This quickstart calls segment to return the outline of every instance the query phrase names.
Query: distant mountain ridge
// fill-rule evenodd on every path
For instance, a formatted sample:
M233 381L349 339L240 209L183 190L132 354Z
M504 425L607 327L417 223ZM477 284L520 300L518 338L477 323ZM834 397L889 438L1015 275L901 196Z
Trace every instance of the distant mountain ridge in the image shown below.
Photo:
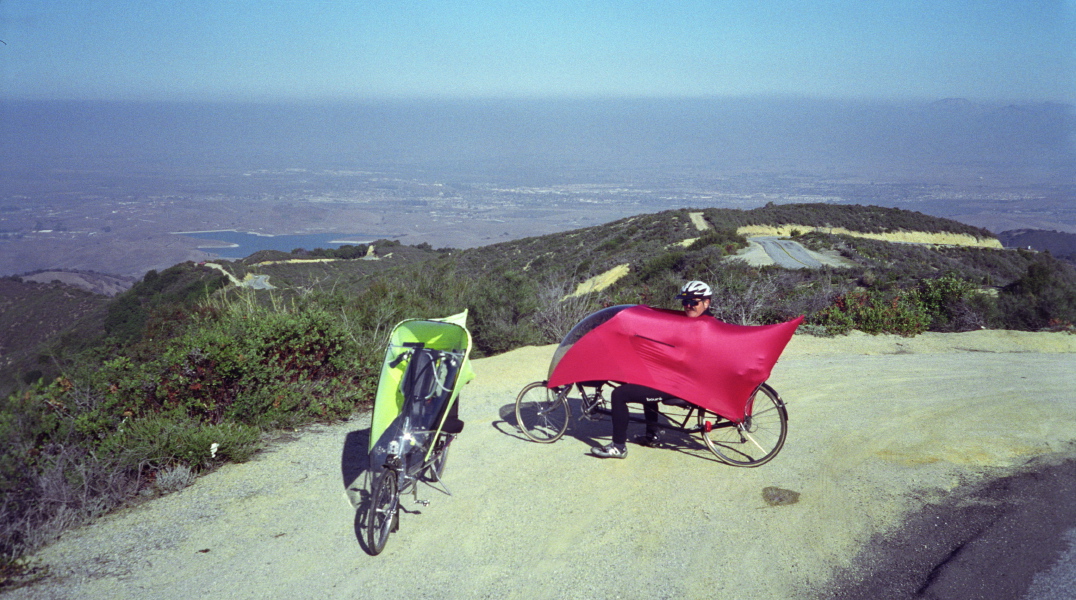
M1076 234L1049 230L1027 229L1018 229L1001 232L997 237L1006 248L1028 248L1038 251L1048 251L1055 256L1072 260L1076 260Z
M47 341L55 338L80 320L92 313L103 310L110 300L108 296L65 283L23 281L15 277L0 278L0 373L17 366L32 372L36 361L31 355L33 351ZM0 387L4 387L7 381L0 381Z
M875 206L773 203L754 209L681 209L633 216L596 226L466 249L434 249L423 243L412 247L390 239L338 249L256 253L239 261L218 260L213 268L187 261L160 272L152 271L130 289L112 299L54 282L62 281L96 290L128 284L124 278L96 274L49 271L31 275L43 284L9 278L0 294L7 331L4 353L7 359L0 372L0 393L36 369L34 349L47 340L90 343L99 334L140 336L148 320L161 317L160 309L190 311L189 304L229 286L227 282L255 276L271 284L273 302L317 294L341 294L348 298L361 298L373 290L382 297L413 297L418 304L408 303L410 309L423 311L422 294L440 295L436 273L450 273L449 280L479 281L491 304L471 307L477 339L497 327L505 341L481 348L482 352L500 352L513 343L512 331L528 321L533 307L505 308L543 290L563 298L583 282L616 269L623 271L615 286L603 292L603 301L657 303L668 300L660 291L677 284L685 276L722 279L729 290L759 279L787 286L790 304L775 310L807 314L820 309L823 296L799 306L791 290L812 284L813 275L730 266L729 259L748 245L738 230L749 226L794 227L789 234L812 251L840 255L855 267L819 277L831 279L827 285L866 288L914 287L920 281L951 272L978 285L1005 286L1020 278L1036 255L999 249L906 244L835 234L842 230L885 235L902 232L927 232L933 236L951 234L994 242L991 231L913 211Z
M120 275L107 274L90 271L57 269L31 272L17 276L21 280L28 282L43 283L50 283L57 282L98 294L110 297L114 296L125 291L135 284L138 280L132 277Z

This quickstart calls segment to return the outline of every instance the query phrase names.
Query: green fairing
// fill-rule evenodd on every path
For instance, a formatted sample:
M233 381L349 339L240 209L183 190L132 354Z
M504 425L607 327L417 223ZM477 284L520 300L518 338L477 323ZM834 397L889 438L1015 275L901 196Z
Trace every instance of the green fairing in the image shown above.
M371 451L386 430L399 415L405 402L400 383L408 366L406 361L394 366L390 366L406 349L402 344L422 342L426 348L464 353L464 360L451 387L452 391L448 406L452 406L458 399L460 388L475 377L470 362L471 336L466 327L467 310L461 313L440 319L411 319L400 322L391 333L375 398L369 445ZM437 426L439 430L443 424L443 419Z

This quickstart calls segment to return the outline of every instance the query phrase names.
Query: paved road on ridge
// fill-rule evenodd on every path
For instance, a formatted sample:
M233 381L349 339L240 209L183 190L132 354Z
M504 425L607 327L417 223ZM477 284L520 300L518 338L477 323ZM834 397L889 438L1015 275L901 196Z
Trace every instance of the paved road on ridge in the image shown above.
M822 262L813 257L811 253L799 243L786 239L775 237L766 236L750 238L752 241L761 245L769 257L773 259L778 266L791 269L812 268L820 268L824 266Z

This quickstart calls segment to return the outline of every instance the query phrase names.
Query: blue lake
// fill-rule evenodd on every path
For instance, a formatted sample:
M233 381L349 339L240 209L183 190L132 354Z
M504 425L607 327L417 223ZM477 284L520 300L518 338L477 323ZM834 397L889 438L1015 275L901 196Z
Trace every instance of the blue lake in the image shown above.
M231 244L229 247L204 247L200 249L225 259L234 260L244 258L260 250L276 250L286 252L299 248L310 250L317 248L337 248L346 244L357 245L370 243L376 237L364 234L322 234L276 235L272 236L233 231L212 231L210 232L180 232L175 234L202 240Z

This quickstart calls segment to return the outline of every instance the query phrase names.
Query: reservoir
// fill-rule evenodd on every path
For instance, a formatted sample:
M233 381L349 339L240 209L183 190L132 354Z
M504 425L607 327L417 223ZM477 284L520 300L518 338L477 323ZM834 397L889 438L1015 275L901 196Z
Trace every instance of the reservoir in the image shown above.
M374 240L374 236L362 234L342 234L336 233L314 234L266 235L228 230L227 231L175 232L175 234L206 241L197 247L224 259L235 260L244 258L260 250L275 250L287 252L300 248L308 250L338 248L343 245L354 245L367 244Z

